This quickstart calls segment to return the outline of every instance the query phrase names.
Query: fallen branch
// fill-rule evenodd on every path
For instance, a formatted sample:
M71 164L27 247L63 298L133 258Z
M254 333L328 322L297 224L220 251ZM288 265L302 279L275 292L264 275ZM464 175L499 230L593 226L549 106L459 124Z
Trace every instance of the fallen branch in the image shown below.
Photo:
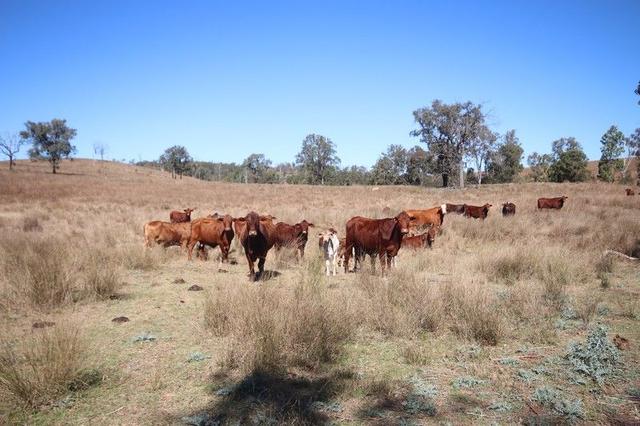
M605 256L609 254L616 255L625 259L633 261L639 261L640 259L635 257L632 257L620 252L612 250L605 250L604 253Z

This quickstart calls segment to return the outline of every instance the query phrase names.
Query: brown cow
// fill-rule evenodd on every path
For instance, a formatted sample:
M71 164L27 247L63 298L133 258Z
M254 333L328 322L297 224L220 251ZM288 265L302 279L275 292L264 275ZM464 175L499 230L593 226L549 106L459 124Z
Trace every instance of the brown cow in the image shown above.
M403 248L418 249L427 247L431 248L438 230L437 226L432 226L424 233L419 235L411 236L405 236L402 240L401 247Z
M479 218L483 220L488 216L489 209L493 206L487 203L485 205L481 206L464 205L464 216L466 217L478 219Z
M402 239L409 231L410 219L408 214L403 211L395 217L382 219L373 219L357 216L350 219L346 224L345 259L344 264L345 272L348 272L349 260L354 249L356 262L360 260L368 253L371 257L372 268L375 262L375 255L377 254L381 263L382 272L384 275L385 267L390 267L392 258L396 256L400 248Z
M296 258L298 258L298 254L303 259L306 244L308 240L308 235L309 227L315 227L313 223L303 220L303 221L294 225L290 225L283 222L278 222L275 226L275 242L274 246L276 250L280 250L283 247L288 246L295 247L296 251Z
M513 203L509 202L502 204L502 215L505 216L515 215L516 211L516 205Z
M446 213L464 214L464 204L455 204L447 203L445 204L446 208Z
M188 259L192 260L192 252L196 243L200 243L199 252L205 255L204 245L214 248L219 245L223 262L228 262L228 256L231 243L234 237L234 233L232 226L234 219L228 214L221 216L216 214L216 218L200 218L193 221L192 224L190 240L188 246Z
M165 247L175 245L179 245L186 249L191 233L191 222L176 223L172 223L160 221L151 221L144 225L143 229L144 233L146 247L151 247L152 242L163 245Z
M447 209L446 204L441 206L423 210L405 210L410 219L410 228L420 228L436 226L438 228L442 226Z
M188 208L183 210L183 212L178 211L174 211L170 212L170 221L171 223L175 223L190 222L191 220L191 214L196 208L190 209L192 208Z
M628 187L625 191L627 196L631 196L635 195L635 193L633 189L629 188Z
M257 281L261 276L263 272L267 254L269 250L275 243L275 226L272 220L273 216L261 216L254 212L250 212L243 218L236 218L235 221L238 237L244 249L249 266L249 276L251 281ZM255 272L254 263L258 259L258 273Z
M537 205L538 209L560 209L564 206L564 201L569 197L565 196L560 196L562 197L548 198L539 198L537 201Z

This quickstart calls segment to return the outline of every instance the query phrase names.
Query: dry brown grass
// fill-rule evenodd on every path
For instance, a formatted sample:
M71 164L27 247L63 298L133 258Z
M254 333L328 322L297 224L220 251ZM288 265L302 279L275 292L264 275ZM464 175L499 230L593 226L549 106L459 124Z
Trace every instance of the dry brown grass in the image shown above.
M0 172L0 272L0 306L8 336L22 336L43 312L59 321L72 316L88 324L87 352L123 375L99 391L105 400L89 400L69 414L75 422L123 407L116 418L99 418L101 423L148 422L142 413L156 410L155 423L172 423L180 413L191 413L220 398L204 391L214 366L239 380L253 372L282 378L295 373L311 380L332 367L356 371L360 378L331 396L344 402L345 410L336 418L365 423L373 419L357 413L374 398L398 399L409 375L427 369L442 393L437 405L443 421L470 423L476 418L447 407L449 385L456 376L475 375L492 383L489 399L516 392L523 399L530 397L528 385L511 386L515 372L504 367L496 368L495 359L516 354L523 347L536 346L544 356L557 356L589 323L604 322L633 341L640 341L637 269L616 258L601 256L606 248L637 255L640 226L640 198L626 197L621 186L591 183L502 185L452 190L413 188L324 187L218 184L186 179L175 181L160 172L117 164L100 167L92 161L65 162L64 174L52 176L45 165L19 162L16 173ZM266 266L268 279L257 285L248 283L246 261L236 239L230 256L239 263L220 266L228 273L218 273L218 262L188 261L179 248L142 250L142 223L153 219L168 219L168 211L197 204L194 218L217 211L239 216L252 209L289 223L310 219L319 231L331 226L341 231L347 219L355 215L381 217L383 210L430 207L445 202L499 205L509 200L518 206L518 215L505 219L494 206L485 222L447 215L441 235L437 237L432 251L400 252L397 268L384 278L365 267L361 273L324 277L313 232L310 236L305 261L296 262L290 250L269 254ZM537 196L569 195L567 205L559 212L536 211ZM161 336L156 343L131 345L132 335L148 330ZM195 350L211 355L215 362L183 365L188 353ZM580 327L565 322L563 329L556 325L568 305L574 310ZM506 424L518 420L516 413L488 413L490 419ZM482 358L458 357L457 352L481 344ZM110 319L125 314L131 318L129 325L113 326ZM386 395L376 395L361 384L378 382ZM575 389L594 408L596 401L587 390ZM206 292L185 292L190 284L200 284ZM407 413L383 418L382 423L395 423ZM128 296L119 301L102 300L117 292ZM589 420L602 421L602 414L593 408ZM640 358L634 345L627 365ZM611 311L606 317L598 313L603 305ZM185 390L167 395L169 386ZM184 278L187 286L173 283L176 278ZM540 380L566 380L550 376ZM284 413L280 418L298 421Z
M0 340L0 396L6 400L10 400L33 409L52 402L57 398L68 392L73 382L87 366L86 361L86 343L77 327L72 324L59 324L53 328L36 332L26 338L18 340L9 336L2 336Z

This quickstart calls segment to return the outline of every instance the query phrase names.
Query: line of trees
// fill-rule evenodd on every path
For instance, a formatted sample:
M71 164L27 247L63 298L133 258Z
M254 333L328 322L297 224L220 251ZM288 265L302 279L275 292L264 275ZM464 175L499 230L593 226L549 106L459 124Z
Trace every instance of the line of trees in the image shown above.
M334 142L324 135L310 134L305 137L294 162L275 165L262 153L251 154L241 164L194 161L184 146L176 145L169 148L155 161L140 161L138 165L162 168L177 178L187 175L206 180L252 183L303 183L317 185L344 185L361 184L392 185L463 186L467 183L499 183L512 182L521 176L523 149L514 129L501 135L491 129L481 105L468 102L448 104L436 99L430 105L413 111L413 116L417 126L410 134L418 139L420 144L408 149L399 145L390 145L370 170L362 166L341 167ZM31 143L30 159L49 161L55 174L63 158L70 158L77 150L71 142L78 132L66 124L66 120L54 119L49 122L25 122L25 129L18 134L0 135L0 153L8 158L10 170L15 165L14 159L24 144ZM565 137L552 142L550 154L531 153L526 159L530 169L529 175L534 181L573 182L588 180L587 157L580 143L574 137ZM632 157L640 156L640 128L627 137L615 126L611 126L601 138L601 156L598 166L598 178L607 182L631 180L630 166ZM101 143L95 143L93 152L103 160L108 147ZM640 161L637 161L637 174L640 183ZM640 81L635 92L640 96Z

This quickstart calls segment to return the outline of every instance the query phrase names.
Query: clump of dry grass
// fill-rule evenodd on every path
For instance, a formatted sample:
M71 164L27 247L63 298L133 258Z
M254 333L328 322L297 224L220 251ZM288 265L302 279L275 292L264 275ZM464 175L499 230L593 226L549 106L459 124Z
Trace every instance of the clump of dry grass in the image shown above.
M410 271L398 270L393 272L388 279L383 279L365 272L360 273L356 281L356 293L349 296L357 300L356 305L359 311L358 318L373 330L391 336L411 338L425 331L435 332L440 326L443 316L443 308L440 300L435 293L435 288Z
M170 255L167 250L160 247L154 247L150 249L144 249L139 245L128 244L122 247L118 250L117 257L121 262L123 266L129 269L147 271L156 269L161 265L166 262Z
M119 258L105 248L98 248L81 239L70 243L69 239L47 235L19 235L15 233L7 233L0 240L0 269L3 273L0 282L1 306L5 309L20 309L27 306L39 309L49 309L82 299L105 298L115 293L121 285Z
M275 287L268 283L257 285L247 283L219 288L217 292L210 295L205 304L205 325L217 335L229 337L229 345L225 363L231 367L237 367L245 372L280 373L293 366L314 368L335 358L350 334L348 310L342 308L339 302L328 297L326 286L320 284L323 278L319 260L315 260L306 264L292 288Z
M36 332L25 339L16 341L5 336L0 339L0 394L6 400L10 400L15 404L36 409L55 400L66 392L71 384L86 367L86 357L85 342L78 328L71 324L59 324L53 328Z
M444 302L447 315L447 321L452 331L460 336L474 340L481 344L496 345L504 332L503 318L499 312L495 298L487 289L470 283L449 283L441 286L441 296Z
M0 266L4 274L4 282L1 287L3 299L8 303L21 302L26 302L37 307L46 308L57 306L71 300L75 278L68 247L64 241L56 238L27 236L6 235L4 239L0 239Z
M121 278L118 266L109 255L102 250L97 250L90 252L84 260L82 283L82 289L85 296L98 299L103 299L115 294L122 284Z

